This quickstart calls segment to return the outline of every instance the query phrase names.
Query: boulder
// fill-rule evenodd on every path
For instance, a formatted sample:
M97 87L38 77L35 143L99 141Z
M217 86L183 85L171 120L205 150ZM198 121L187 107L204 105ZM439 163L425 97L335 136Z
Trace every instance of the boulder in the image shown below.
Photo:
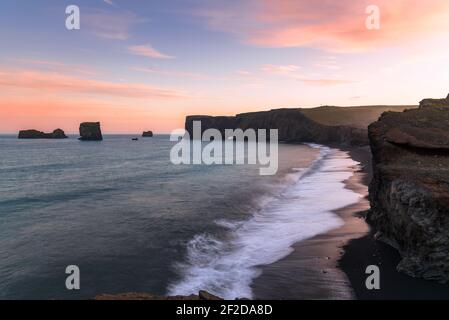
M23 130L19 132L18 138L21 139L64 139L68 138L65 134L63 130L59 129L54 130L52 133L46 133L32 129L30 130Z
M142 135L142 137L153 137L153 132L151 131L144 131Z
M100 122L85 122L80 124L79 133L80 131L80 136L79 140L86 141L99 141L103 140L100 124Z

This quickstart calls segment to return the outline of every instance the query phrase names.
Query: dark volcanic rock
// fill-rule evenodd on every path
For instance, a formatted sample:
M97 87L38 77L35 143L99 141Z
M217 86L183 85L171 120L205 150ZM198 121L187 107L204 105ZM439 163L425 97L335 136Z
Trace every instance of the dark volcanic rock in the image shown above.
M66 139L67 137L64 132L64 131L60 129L56 129L51 133L45 133L40 131L34 130L23 130L19 132L18 138L21 139Z
M397 269L411 276L434 280L445 283L449 281L449 99L426 99L421 102L420 108L399 113L388 112L383 114L380 119L369 127L369 136L373 157L373 179L370 186L370 198L372 210L367 218L378 232L380 239L397 248L403 258Z
M84 122L86 123L81 123L80 126L79 130L80 132L80 136L79 140L88 141L98 141L103 140L100 124L100 122Z
M204 116L187 116L186 121L185 128L189 133L192 138L193 130L193 121L201 121L202 131L212 128L218 129L224 137L224 129L240 129L245 130L250 128L255 129L278 129L279 140L285 142L297 143L308 142L327 144L337 144L341 146L353 146L368 145L367 130L344 126L329 126L320 124L312 120L299 111L299 109L278 109L269 111L239 114L234 117L218 116L220 117Z
M105 294L96 296L94 300L204 300L224 300L220 298L205 291L200 291L198 295L180 296L159 296L147 293L126 293L114 295Z
M144 131L142 135L142 137L153 137L153 132L151 131Z

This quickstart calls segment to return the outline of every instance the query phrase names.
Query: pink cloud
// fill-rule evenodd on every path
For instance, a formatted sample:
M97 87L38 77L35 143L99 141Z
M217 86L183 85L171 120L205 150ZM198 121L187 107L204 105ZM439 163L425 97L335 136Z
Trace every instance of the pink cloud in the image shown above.
M132 46L128 48L129 52L135 55L143 56L151 58L162 59L174 59L175 57L162 53L155 49L149 44L145 45L140 45Z
M296 72L300 69L300 67L296 65L276 65L268 64L261 67L261 71L272 74L286 75L290 75Z
M79 77L62 75L58 73L37 71L33 70L10 70L0 71L0 87L8 87L24 89L29 89L59 94L62 93L75 93L93 95L99 95L119 97L149 99L169 99L187 97L184 93L178 90L161 88L145 84L131 83L120 83L88 79Z
M250 44L267 47L295 47L308 46L338 52L351 52L364 51L394 45L400 42L413 40L428 35L432 35L445 32L449 26L449 0L375 0L341 0L337 1L321 0L254 0L247 2L244 7L238 2L229 1L230 5L217 9L199 10L194 13L204 18L212 28L234 33ZM365 11L367 6L374 4L380 7L381 18L381 30L368 30L365 26L367 15Z
M313 86L331 86L349 84L354 83L354 81L338 79L301 79L300 81L304 83L305 84Z
M37 67L42 68L46 70L55 71L61 73L76 73L86 75L94 75L98 73L92 68L88 66L84 65L71 65L58 61L39 60L35 59L13 59L14 61L24 65Z

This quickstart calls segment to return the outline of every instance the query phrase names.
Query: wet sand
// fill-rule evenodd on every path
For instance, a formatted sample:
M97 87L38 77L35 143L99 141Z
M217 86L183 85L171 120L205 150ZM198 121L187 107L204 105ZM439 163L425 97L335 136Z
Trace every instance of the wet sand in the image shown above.
M355 295L347 275L338 266L338 262L344 252L343 247L352 239L363 237L369 232L369 228L362 217L356 213L369 209L368 199L364 198L357 203L334 212L344 220L344 225L339 228L298 243L293 246L294 251L287 257L273 264L262 267L262 275L254 281L252 288L256 299L354 299ZM355 172L353 176L345 182L346 187L365 196L368 194L367 184L370 166L370 153L365 149L354 151L353 159L361 163L361 170Z
M335 211L345 222L342 227L329 232L295 244L292 253L285 258L273 264L262 267L262 274L254 282L252 286L256 299L361 299L365 300L378 299L449 299L449 286L410 277L396 271L396 266L400 259L398 252L386 244L374 240L372 233L364 218L366 212L369 208L368 193L368 185L372 177L371 166L371 154L369 148L357 148L348 150L352 158L360 163L360 170L355 172L353 176L345 182L346 187L365 196L358 203L339 210ZM365 285L366 275L365 270L368 265L377 265L380 269L380 290L368 290Z

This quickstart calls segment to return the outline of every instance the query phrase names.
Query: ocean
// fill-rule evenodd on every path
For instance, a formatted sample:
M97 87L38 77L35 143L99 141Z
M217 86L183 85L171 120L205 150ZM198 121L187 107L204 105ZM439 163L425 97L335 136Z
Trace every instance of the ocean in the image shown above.
M275 176L260 176L258 165L173 165L170 161L170 151L174 144L166 134L131 142L132 135L105 135L102 142L79 142L74 135L65 140L19 140L14 136L0 136L0 299L91 299L102 293L146 292L163 295L192 294L202 289L228 299L240 297L255 298L250 284L261 274L261 266L276 262L291 253L293 244L341 226L343 221L331 211L358 202L360 195L344 187L344 181L350 177L357 164L345 152L317 145L279 145L279 170ZM67 290L65 269L69 265L76 265L80 268L81 289L72 291Z

